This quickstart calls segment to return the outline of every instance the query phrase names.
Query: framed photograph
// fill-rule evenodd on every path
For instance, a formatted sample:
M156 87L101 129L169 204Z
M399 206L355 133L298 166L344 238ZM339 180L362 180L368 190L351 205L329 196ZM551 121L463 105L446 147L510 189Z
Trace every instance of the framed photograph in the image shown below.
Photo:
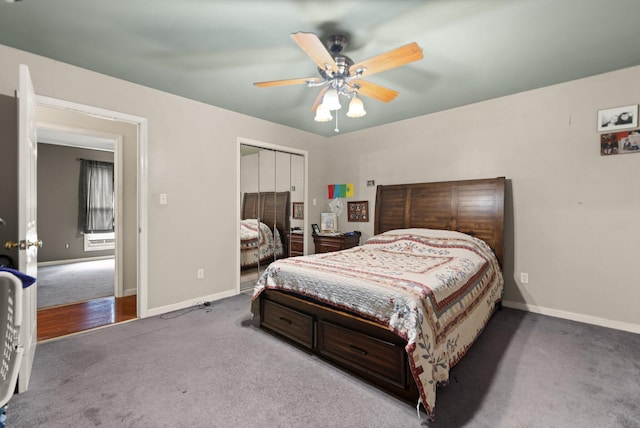
M335 213L330 213L324 212L326 213L321 213L321 222L320 229L321 227L321 232L326 233L337 232L337 217Z
M311 224L312 228L313 234L318 234L320 233L320 229L318 225L319 224Z
M605 156L621 154L636 153L640 153L640 130L633 131L629 131L606 134L602 134L600 140L600 152L601 156Z
M636 128L638 125L638 105L627 106L608 109L598 111L598 126L597 128L598 132L605 132L626 129Z
M302 202L293 202L293 219L304 219L304 203Z
M355 201L351 202L348 202L348 222L368 222L369 220L368 213L369 215L368 205L368 201Z

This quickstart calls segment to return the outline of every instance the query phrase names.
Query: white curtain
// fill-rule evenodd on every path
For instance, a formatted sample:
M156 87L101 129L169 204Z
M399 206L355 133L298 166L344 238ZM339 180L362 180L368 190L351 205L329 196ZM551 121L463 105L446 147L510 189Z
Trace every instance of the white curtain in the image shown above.
M111 162L106 162L82 159L81 162L80 193L79 210L80 228L82 232L90 233L101 232L110 232L114 231L114 164Z

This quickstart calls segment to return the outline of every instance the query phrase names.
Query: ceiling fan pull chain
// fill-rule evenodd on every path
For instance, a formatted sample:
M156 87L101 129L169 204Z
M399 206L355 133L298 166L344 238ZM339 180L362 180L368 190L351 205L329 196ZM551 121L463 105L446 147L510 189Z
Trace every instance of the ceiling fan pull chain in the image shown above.
M338 123L338 115L336 110L335 120L336 118L336 125L334 130L335 132L339 132Z

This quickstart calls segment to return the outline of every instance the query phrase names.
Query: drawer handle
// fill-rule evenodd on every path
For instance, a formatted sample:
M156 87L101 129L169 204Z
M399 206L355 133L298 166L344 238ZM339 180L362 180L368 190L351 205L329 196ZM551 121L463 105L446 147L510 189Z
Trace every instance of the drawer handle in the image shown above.
M349 347L351 350L364 356L367 355L367 351L364 350L360 348L353 345L349 345Z
M279 319L284 322L290 325L292 324L292 321L286 318L282 317L279 318Z

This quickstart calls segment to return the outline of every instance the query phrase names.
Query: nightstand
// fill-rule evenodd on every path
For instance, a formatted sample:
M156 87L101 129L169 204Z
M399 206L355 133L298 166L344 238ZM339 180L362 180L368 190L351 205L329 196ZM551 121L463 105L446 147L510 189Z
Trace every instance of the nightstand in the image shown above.
M345 234L332 236L314 234L313 236L315 247L315 254L324 253L342 250L354 247L359 245L360 235L359 233L353 235Z
M304 237L303 233L292 232L290 235L290 257L300 256L304 255Z

